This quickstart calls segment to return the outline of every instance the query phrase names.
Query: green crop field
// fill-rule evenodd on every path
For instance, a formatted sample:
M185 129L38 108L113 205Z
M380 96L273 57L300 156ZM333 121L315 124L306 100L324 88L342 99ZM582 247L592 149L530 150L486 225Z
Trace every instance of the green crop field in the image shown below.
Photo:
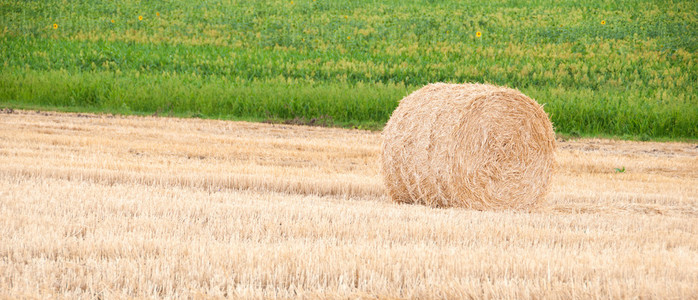
M417 1L413 0L357 1L302 0L286 1L139 1L135 0L75 1L0 1L0 107L48 109L136 114L154 114L229 119L315 122L332 125L380 129L403 96L429 82L485 82L517 88L543 104L559 133L578 135L597 135L633 138L698 139L698 3L694 1Z

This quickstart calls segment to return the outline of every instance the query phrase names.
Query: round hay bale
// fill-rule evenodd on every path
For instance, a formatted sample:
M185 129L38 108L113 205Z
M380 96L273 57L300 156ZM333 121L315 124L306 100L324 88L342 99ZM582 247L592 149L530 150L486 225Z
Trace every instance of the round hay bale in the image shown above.
M492 209L530 209L542 203L547 192L554 165L555 137L552 124L541 106L535 101L516 90L484 84L454 84L436 83L425 86L402 99L383 130L382 159L382 171L388 193L394 202L423 204L438 207L464 207L481 210Z

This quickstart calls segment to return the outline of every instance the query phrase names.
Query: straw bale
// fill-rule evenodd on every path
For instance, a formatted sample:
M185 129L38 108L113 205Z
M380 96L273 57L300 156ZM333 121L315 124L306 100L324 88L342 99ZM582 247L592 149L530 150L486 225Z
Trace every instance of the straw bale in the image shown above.
M383 130L382 159L382 173L389 196L395 202L422 204L437 207L464 207L481 210L494 209L530 209L541 205L547 192L554 166L555 137L552 125L542 106L517 90L485 84L454 84L436 83L425 86L402 99Z

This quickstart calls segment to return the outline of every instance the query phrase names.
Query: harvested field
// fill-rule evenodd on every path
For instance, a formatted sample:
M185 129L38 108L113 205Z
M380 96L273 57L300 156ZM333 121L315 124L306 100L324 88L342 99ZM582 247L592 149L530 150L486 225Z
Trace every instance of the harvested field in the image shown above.
M466 298L692 298L698 293L698 146L694 144L586 140L558 141L558 165L545 206L533 212L485 212L390 203L386 196L379 171L380 134L366 131L206 120L73 114L15 111L0 114L0 298L57 296L62 297L179 297L184 296L293 297Z

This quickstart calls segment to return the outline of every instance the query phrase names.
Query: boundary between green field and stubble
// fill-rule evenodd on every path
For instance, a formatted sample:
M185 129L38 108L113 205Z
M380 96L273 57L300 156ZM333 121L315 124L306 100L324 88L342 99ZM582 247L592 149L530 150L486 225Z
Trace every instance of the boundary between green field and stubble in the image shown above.
M300 124L380 130L390 116L400 99L419 87L401 84L329 82L308 82L300 79L276 78L248 81L214 77L203 78L189 75L159 75L97 71L91 72L45 71L17 68L4 68L0 78L0 108L34 109L131 115L153 115ZM628 90L595 90L545 87L540 89L528 88L521 90L544 105L559 135L573 137L585 136L610 137L639 140L698 140L698 107L690 104L635 102L627 101L641 97L642 91ZM587 101L592 95L601 101Z

